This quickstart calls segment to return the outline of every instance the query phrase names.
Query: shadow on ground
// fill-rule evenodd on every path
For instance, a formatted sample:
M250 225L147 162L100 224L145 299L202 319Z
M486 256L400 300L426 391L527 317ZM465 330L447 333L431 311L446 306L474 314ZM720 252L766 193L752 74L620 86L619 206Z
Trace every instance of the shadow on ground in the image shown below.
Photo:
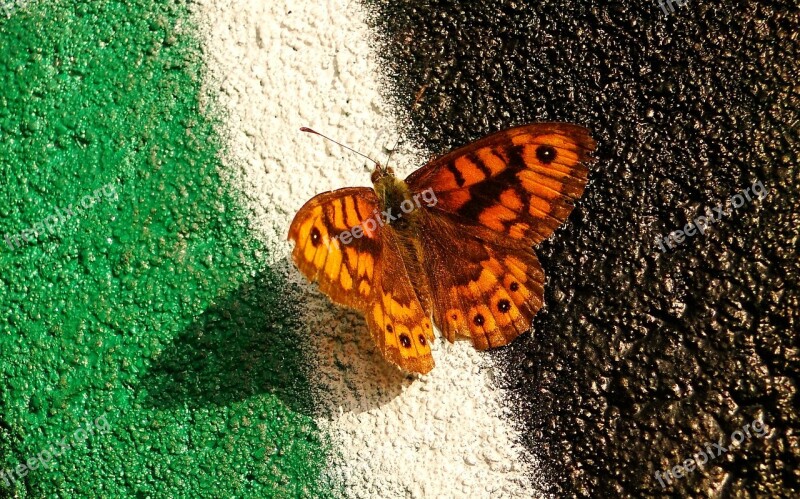
M160 355L143 381L147 394L146 401L158 408L181 406L199 407L211 404L223 406L262 393L274 394L295 411L309 415L313 410L309 387L302 372L306 361L303 355L301 339L297 333L297 321L282 292L286 287L280 278L269 270L257 275L253 280L242 285L228 296L215 302Z
M225 406L255 395L267 393L276 396L293 411L309 416L324 416L332 409L360 412L382 405L396 397L409 382L405 374L382 361L377 352L359 352L360 337L368 334L362 319L353 313L321 300L309 287L287 283L278 271L266 270L225 297L216 301L159 356L142 382L146 404L156 408L180 407ZM301 310L313 310L318 307L319 320L308 321L301 316ZM322 335L313 343L324 346L319 355L310 338L311 334ZM284 260L277 265L288 265ZM349 390L340 390L346 384Z

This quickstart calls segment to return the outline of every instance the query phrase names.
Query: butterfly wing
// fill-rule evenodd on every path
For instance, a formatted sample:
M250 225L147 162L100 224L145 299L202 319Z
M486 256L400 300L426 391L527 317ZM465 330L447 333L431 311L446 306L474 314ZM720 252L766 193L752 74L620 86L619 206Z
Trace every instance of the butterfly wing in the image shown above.
M435 323L450 342L460 336L470 337L476 348L483 349L505 345L529 329L533 318L543 304L544 273L531 246L545 240L567 217L586 186L588 171L586 165L596 145L585 128L571 124L543 123L516 127L491 135L434 160L405 179L413 194L435 194L435 202L428 202L420 219L420 236L424 253L424 271L429 276Z
M385 358L408 371L426 374L435 366L430 347L434 337L429 308L420 303L429 303L426 287L412 285L411 275L416 273L405 264L413 260L402 256L407 251L399 241L395 231L388 225L382 232L384 251L378 265L376 284L376 294L365 314L373 338ZM414 282L422 281L415 277Z
M300 209L291 223L288 236L295 244L292 255L296 265L311 282L318 282L320 289L336 303L361 311L365 314L371 335L385 358L407 370L424 374L430 371L434 365L430 347L433 335L429 312L422 307L402 258L401 248L391 227L379 224L378 200L373 190L368 188L347 188L316 195ZM348 238L335 237L346 231L356 234L352 229L357 226L362 228L363 236Z
M576 125L560 123L539 123L515 127L486 137L434 160L410 175L406 180L412 192L417 193L432 190L436 197L436 205L430 210L450 213L458 223L473 226L481 233L491 231L506 235L506 242L519 246L537 244L551 235L558 226L566 219L573 208L573 202L581 196L587 181L588 170L586 165L596 144L586 129Z
M377 230L365 231L361 238L353 238L347 245L335 237L364 223L378 207L378 201L373 189L360 187L341 189L320 194L308 201L296 214L290 226L288 238L296 244L291 255L297 267L312 282L318 282L320 289L338 304L361 310L366 302L372 298L375 281L376 262L382 257L382 241Z
M457 223L449 216L433 216L427 215L420 218L420 236L425 253L424 270L430 279L434 321L444 336L452 343L457 337L470 337L475 347L480 350L506 345L519 335L529 330L533 318L543 304L544 274L537 258L531 248L507 248L498 239L488 241L480 237L473 228Z

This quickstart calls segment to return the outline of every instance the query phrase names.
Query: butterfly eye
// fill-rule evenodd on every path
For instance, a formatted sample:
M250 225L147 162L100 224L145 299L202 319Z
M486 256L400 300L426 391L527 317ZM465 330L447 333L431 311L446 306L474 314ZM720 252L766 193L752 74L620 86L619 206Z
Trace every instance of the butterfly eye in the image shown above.
M420 334L418 337L419 343L423 346L427 345L426 344L426 340L424 336Z
M479 314L476 314L473 319L474 323L478 326L482 326L484 323L484 319L483 315Z
M393 331L393 327L391 325L387 325L386 328L387 332L392 333Z
M497 306L498 310L503 313L508 312L509 308L510 310L510 305L509 301L505 299L502 299L498 301Z
M540 162L544 164L548 164L552 162L556 158L557 152L555 148L551 146L547 145L542 145L537 148L536 153L537 158Z
M315 247L319 245L321 241L321 235L319 230L317 227L313 227L310 234L311 241L312 243Z
M400 334L400 342L404 348L410 348L411 346L411 340L408 335L404 334Z
M509 289L513 292L514 292L518 291L519 287L519 284L516 282L512 282L509 287Z

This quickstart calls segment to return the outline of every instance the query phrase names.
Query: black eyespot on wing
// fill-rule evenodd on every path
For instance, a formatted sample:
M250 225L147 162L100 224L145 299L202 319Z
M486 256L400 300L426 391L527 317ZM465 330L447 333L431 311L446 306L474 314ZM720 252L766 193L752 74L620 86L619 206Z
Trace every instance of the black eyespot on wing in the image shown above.
M311 242L314 247L316 247L320 245L321 241L321 235L319 230L317 227L313 227L310 234Z
M554 147L547 145L541 145L537 148L536 153L537 159L544 164L549 164L554 161L557 155L557 151Z

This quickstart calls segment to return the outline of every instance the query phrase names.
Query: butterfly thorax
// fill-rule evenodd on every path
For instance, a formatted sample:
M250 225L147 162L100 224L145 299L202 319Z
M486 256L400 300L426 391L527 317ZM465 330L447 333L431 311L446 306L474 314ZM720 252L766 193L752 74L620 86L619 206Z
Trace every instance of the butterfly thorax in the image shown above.
M380 210L386 213L387 222L395 230L401 233L409 231L415 224L415 220L418 215L416 208L418 207L413 198L410 188L404 180L397 178L391 168L377 166L372 175L372 179L375 191L379 201Z

